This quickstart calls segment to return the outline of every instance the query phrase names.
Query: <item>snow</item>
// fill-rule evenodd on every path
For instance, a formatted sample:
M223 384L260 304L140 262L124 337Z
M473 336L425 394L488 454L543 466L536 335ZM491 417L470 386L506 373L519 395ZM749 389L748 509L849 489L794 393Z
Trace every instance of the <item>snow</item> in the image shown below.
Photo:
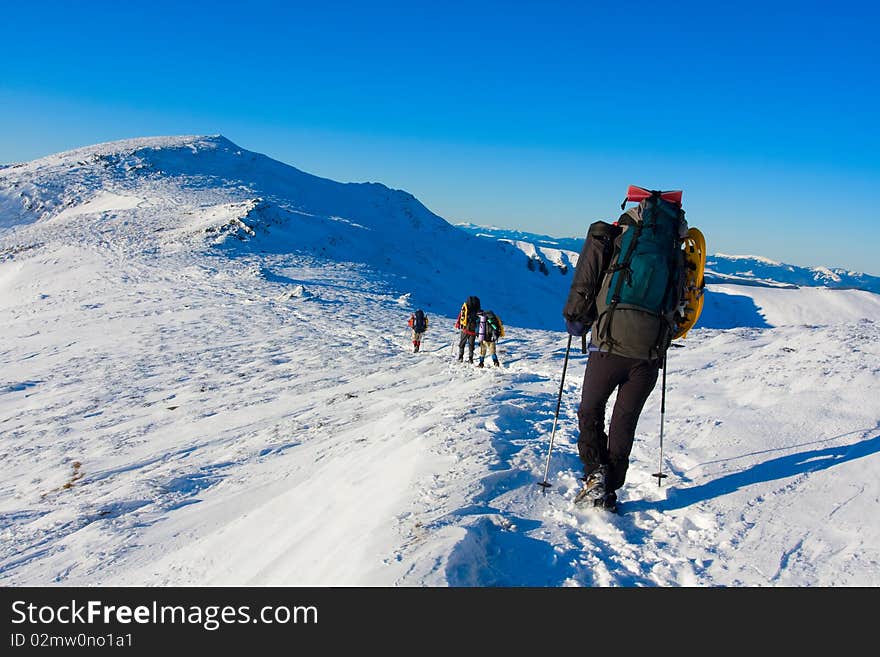
M839 282L842 280L841 276L832 270L826 267L817 267L813 269L815 270L817 279L821 279L826 278L831 280L835 282Z
M767 265L778 266L782 264L782 263L773 260L765 257L753 255L739 255L725 254L720 252L715 254L716 256L730 260L745 260L756 261Z
M53 217L53 221L60 221L70 217L82 214L99 213L107 213L115 211L132 209L137 207L145 200L140 198L116 194L102 191L97 194L89 201L76 205L61 212Z
M758 287L723 284L707 285L709 299L719 294L747 297L766 321L773 326L795 325L848 324L867 318L880 318L880 295L861 290L833 290L823 287L801 288Z
M529 271L520 248L468 235L438 218L405 192L322 180L239 148L224 138L180 137L100 145L0 170L0 385L0 451L5 467L0 489L0 583L5 585L542 586L880 586L880 394L880 296L867 291L710 283L702 322L670 354L660 463L660 384L643 411L618 516L577 510L571 503L579 485L576 414L586 357L572 344L545 493L541 487L568 338L558 321L571 273ZM498 344L502 368L476 369L453 358L454 318L465 297L475 293L505 321L507 336ZM412 353L406 321L416 306L426 309L431 323L419 353ZM651 475L661 467L668 476L661 487Z

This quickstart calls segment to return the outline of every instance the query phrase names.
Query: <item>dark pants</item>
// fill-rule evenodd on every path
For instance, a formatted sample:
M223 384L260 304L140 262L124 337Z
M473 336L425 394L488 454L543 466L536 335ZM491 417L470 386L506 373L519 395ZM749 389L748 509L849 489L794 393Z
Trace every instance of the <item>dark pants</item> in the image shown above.
M459 360L463 359L464 350L466 345L468 346L469 354L469 360L473 362L473 357L475 346L475 334L467 332L463 330L461 332L459 346Z
M659 369L659 363L592 351L588 359L584 377L581 402L578 413L580 435L578 442L578 448L585 474L590 474L600 463L609 465L606 488L609 492L619 489L624 482L639 416L648 397L656 385ZM613 409L608 434L604 430L606 404L616 387L617 396Z

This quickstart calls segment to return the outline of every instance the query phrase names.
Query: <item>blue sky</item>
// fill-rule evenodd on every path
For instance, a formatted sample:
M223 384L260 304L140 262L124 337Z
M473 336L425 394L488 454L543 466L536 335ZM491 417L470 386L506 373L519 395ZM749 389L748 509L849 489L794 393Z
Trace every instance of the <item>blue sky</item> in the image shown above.
M683 189L688 220L705 231L711 252L761 255L794 264L838 266L880 275L880 221L872 195L880 186L877 119L880 49L874 28L880 11L867 2L656 3L502 2L252 2L170 3L63 2L3 3L0 33L5 52L0 69L0 161L22 161L78 146L136 136L221 133L239 145L319 175L343 181L378 181L410 192L443 218L565 236L582 236L591 220L616 218L627 185Z

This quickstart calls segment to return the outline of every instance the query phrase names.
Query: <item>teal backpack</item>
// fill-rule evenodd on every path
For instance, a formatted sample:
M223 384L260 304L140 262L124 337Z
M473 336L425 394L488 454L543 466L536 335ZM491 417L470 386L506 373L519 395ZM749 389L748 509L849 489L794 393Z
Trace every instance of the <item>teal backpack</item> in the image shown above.
M681 206L681 192L648 191L632 186L621 208L629 201L639 201L640 221L632 217L632 210L623 214L618 222L620 226L627 226L615 240L613 252L602 285L605 291L598 323L597 345L607 345L612 352L623 345L649 345L653 354L663 354L670 341L675 325L675 314L680 303L685 271L681 231L686 224ZM616 311L625 311L629 317L619 327L615 328ZM644 321L634 319L633 312L646 314Z
M605 304L612 308L620 304L641 308L652 313L660 315L672 312L677 306L679 300L675 283L680 277L681 254L680 221L683 214L681 207L662 198L659 192L654 192L642 205L642 223L634 223L621 235L619 248L613 256L609 271L612 275Z

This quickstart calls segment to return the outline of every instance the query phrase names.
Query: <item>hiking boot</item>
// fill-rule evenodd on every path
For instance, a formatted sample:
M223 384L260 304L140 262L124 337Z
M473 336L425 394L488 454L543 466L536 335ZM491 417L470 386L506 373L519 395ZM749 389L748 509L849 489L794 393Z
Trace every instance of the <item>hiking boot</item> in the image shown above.
M496 358L492 360L495 367L500 367L500 363L498 359Z
M601 502L606 496L606 480L608 465L600 465L585 478L584 486L574 499L574 503L579 506L597 506L597 502Z
M618 509L617 506L617 495L614 491L606 493L604 497L594 502L594 506L611 512L616 513Z
M460 355L457 360L459 361L457 362L463 362L463 357L464 356Z
M474 360L473 361L473 357L470 357L468 361L471 364L473 364Z
M484 368L484 364L482 360L478 362L477 367L480 368Z

